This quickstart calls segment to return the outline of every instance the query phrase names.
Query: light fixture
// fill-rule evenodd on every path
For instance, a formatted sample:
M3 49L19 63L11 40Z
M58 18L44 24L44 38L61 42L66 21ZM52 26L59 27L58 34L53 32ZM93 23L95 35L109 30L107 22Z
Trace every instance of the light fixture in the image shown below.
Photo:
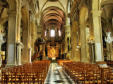
M45 31L45 36L47 36L47 31Z
M50 37L55 37L55 31L56 30L52 29L50 31Z
M61 31L59 29L58 33L60 37L61 35Z

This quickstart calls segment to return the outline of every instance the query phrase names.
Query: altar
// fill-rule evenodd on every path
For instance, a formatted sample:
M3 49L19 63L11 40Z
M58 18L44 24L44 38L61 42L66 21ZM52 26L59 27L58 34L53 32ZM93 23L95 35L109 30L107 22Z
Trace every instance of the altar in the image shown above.
M56 46L48 46L47 48L48 52L47 55L48 53L48 58L56 59L58 57L59 53L59 48Z

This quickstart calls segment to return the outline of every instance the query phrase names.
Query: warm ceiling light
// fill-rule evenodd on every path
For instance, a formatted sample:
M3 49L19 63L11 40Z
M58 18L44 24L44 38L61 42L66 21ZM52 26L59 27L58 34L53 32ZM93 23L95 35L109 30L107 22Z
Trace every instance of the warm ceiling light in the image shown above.
M45 31L45 36L47 36L47 31Z
M61 31L59 29L58 33L60 37L61 35Z
M50 35L51 37L55 37L55 30L53 29L50 30Z

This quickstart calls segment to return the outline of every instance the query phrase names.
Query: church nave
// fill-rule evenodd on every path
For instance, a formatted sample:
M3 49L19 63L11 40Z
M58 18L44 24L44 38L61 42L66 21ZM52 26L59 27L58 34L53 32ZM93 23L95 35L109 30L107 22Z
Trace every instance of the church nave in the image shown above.
M51 63L49 69L47 77L45 81L45 84L74 84L74 83L71 78L67 75L67 72L66 74L62 68L62 66L61 66L56 63Z
M0 0L0 84L113 84L113 0Z

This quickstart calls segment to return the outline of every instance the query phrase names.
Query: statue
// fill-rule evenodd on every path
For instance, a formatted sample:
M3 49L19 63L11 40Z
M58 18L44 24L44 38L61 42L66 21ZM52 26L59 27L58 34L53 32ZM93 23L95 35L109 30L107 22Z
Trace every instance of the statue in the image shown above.
M113 37L111 37L111 32L107 32L106 35L107 33L107 37L105 39L106 42L109 43L109 49L108 53L109 57L109 60L111 60L111 54L110 43L112 43L113 39Z
M113 37L111 37L111 32L107 32L106 35L107 33L107 38L106 36L105 40L107 43L111 43L113 41Z

